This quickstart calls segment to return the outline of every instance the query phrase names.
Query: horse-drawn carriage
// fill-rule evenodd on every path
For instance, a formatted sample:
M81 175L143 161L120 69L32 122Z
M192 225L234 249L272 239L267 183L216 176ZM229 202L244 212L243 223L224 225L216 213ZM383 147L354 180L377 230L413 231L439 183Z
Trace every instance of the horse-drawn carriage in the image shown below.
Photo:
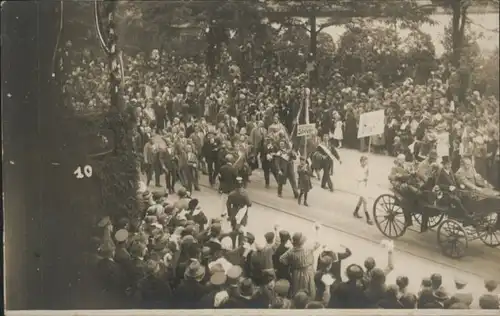
M430 229L437 227L437 240L441 249L446 256L457 259L464 256L469 242L479 239L489 247L500 247L500 194L493 190L486 192L474 192L460 188L450 187L446 190L442 190L435 186L431 192L414 193L404 190L392 188L392 194L383 194L376 198L373 205L373 217L378 228L385 236L393 239L403 236L409 226L405 225L410 217L421 225L424 217L428 217L427 226Z

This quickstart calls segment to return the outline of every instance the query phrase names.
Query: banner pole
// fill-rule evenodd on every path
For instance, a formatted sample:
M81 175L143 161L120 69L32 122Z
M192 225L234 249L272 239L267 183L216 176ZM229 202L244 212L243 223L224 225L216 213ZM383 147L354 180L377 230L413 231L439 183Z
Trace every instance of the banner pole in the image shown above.
M305 124L309 124L309 115L310 97L310 89L309 91L307 87L306 89L305 102ZM308 135L305 135L304 138L304 156L307 160L307 147Z

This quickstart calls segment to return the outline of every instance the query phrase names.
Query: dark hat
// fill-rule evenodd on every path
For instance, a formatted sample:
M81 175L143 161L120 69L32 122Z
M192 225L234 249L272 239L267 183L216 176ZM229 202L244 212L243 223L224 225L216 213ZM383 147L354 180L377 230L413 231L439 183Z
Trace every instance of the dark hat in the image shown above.
M417 299L416 295L415 295L411 293L405 293L400 299L400 303L401 303L404 309L413 309L416 307Z
M194 279L198 281L201 281L205 275L205 269L200 263L198 260L192 260L192 261L186 269L184 275L185 279Z
M371 270L371 274L372 280L381 280L385 279L385 274L383 270L379 268L375 268Z
M485 288L489 291L494 291L498 286L498 282L494 280L490 279L491 280L486 280L485 283Z
M295 308L300 309L306 308L305 307L309 301L309 295L304 291L298 291L293 298L293 301Z
M285 230L281 230L279 233L279 235L281 242L287 242L291 237L289 232Z
M359 265L355 264L350 264L346 269L346 273L349 280L361 279L363 276L363 270Z
M488 293L483 295L479 298L479 306L483 309L499 309L500 305L498 295Z
M181 243L182 246L189 245L196 243L196 239L192 236L191 235L187 235L183 237L182 236Z
M165 214L169 214L173 213L174 209L175 211L175 206L173 205L169 205L171 204L167 205L164 208L164 210Z
M246 241L251 244L253 244L255 241L255 237L252 233L248 232L245 232L243 236Z
M432 283L441 282L442 282L442 276L440 274L436 273L435 273L431 275L430 279Z
M240 294L243 296L251 296L253 295L255 290L254 285L251 279L247 278L246 278L242 280L239 285Z
M290 283L288 280L284 279L279 279L281 280L276 281L274 289L276 294L283 297L289 296L288 295L290 288Z
M319 256L319 267L323 268L323 269L328 267L329 266L333 263L333 259L330 255L326 254Z
M264 237L266 241L271 241L272 243L272 241L275 237L275 236L274 232L267 232L264 236Z
M376 263L374 258L372 257L368 257L364 262L364 267L367 269L373 269L375 267Z
M213 273L210 279L210 283L213 285L219 286L225 284L227 279L227 278L224 272L217 272Z
M448 156L443 156L442 158L442 162L440 163L445 164L450 163L450 160Z
M396 284L401 288L406 287L409 285L409 280L407 276L398 276L396 280Z
M423 278L421 284L421 286L425 287L429 287L432 286L432 282L430 278Z
M214 223L210 226L210 230L212 233L212 235L219 235L222 230L222 225L219 223Z
M186 225L182 233L181 232L181 237L183 237L189 235L194 236L195 229L194 225L189 225L187 222Z
M130 220L128 218L124 217L122 218L118 221L118 223L117 228L122 229L126 227L126 226L130 224Z
M193 199L191 199L188 203L188 208L192 210L193 210L198 206L199 202L199 200L195 198Z
M233 265L227 272L227 280L229 284L236 285L240 279L243 273L241 266L237 265Z

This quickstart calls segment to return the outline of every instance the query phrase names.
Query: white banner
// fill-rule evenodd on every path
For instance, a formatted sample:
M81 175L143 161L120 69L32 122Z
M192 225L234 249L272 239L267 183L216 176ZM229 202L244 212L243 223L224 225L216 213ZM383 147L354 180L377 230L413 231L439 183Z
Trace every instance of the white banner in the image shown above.
M314 134L316 130L315 124L299 124L297 128L297 136L309 136Z
M385 117L384 110L379 110L377 111L369 112L361 114L359 123L358 132L358 138L361 138L375 135L379 135L384 133L385 123Z

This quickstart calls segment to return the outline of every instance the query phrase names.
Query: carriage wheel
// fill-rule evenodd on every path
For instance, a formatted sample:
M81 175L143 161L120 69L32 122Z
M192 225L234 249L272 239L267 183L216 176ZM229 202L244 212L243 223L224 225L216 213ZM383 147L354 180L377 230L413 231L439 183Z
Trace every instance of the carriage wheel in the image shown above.
M476 228L479 238L484 244L490 247L496 247L500 246L500 230L497 226L497 221L500 215L495 212L491 212L480 221Z
M406 228L403 210L400 205L397 198L395 196L388 194L382 194L374 201L373 208L373 217L377 227L382 234L391 239L400 237L405 234Z
M442 222L445 217L445 214L441 213L441 214L435 216L429 217L428 222L428 228L431 229L436 227ZM414 219L420 226L422 223L422 215L420 214L413 214Z
M452 219L445 219L438 227L437 232L437 236L438 242L444 254L449 257L456 259L463 257L468 246L468 237L467 233L463 227L460 223Z

